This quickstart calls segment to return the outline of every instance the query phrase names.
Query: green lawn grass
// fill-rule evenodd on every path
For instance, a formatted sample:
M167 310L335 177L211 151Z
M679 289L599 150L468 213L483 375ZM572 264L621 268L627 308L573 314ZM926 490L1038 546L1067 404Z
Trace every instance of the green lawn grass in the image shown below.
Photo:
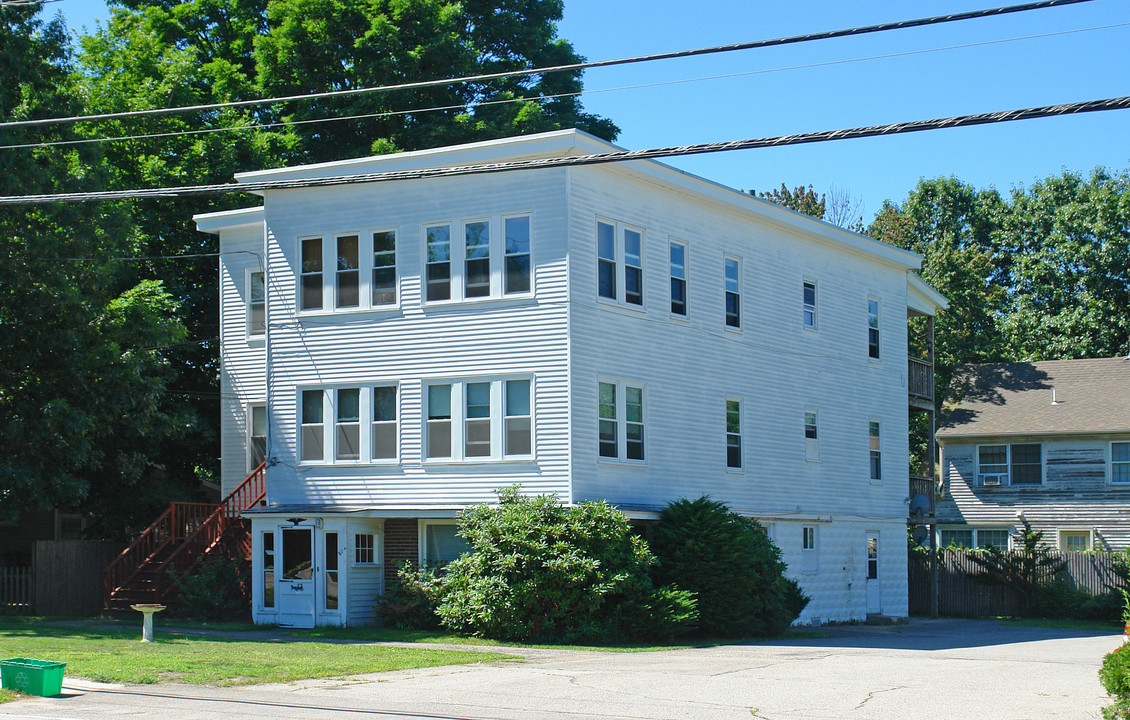
M0 657L25 657L66 662L66 675L105 682L146 684L166 681L186 683L232 685L351 675L401 669L502 660L515 657L493 652L309 642L289 643L181 635L158 629L155 643L140 643L138 629L60 626L55 624L0 621Z
M0 704L16 699L17 695L14 691L8 690L9 689L0 688Z

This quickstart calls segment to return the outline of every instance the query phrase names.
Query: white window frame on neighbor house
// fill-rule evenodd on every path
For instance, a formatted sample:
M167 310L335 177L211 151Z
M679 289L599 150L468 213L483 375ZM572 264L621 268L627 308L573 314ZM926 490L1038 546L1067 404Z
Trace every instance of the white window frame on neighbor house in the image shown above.
M724 403L726 468L727 472L736 473L742 472L744 468L744 449L742 431L743 420L742 415L742 398L735 396L726 396Z
M396 228L381 227L367 229L349 230L319 235L298 236L297 247L298 281L296 285L296 304L299 314L324 314L358 312L387 311L399 309L400 297L399 234ZM377 273L386 272L392 267L392 301L377 297ZM311 288L318 288L321 306L308 308L305 293L306 277L312 278ZM356 252L349 254L348 262L343 263L344 257L338 251L341 242L351 242L356 239ZM393 250L376 251L376 237L392 235ZM320 242L320 255L305 258L305 243L314 241ZM307 258L316 269L308 271L304 269ZM356 289L343 293L342 288L352 288ZM387 264L391 254L392 266ZM378 265L378 254L383 262Z
M742 258L729 254L724 254L722 266L723 272L723 328L728 331L735 332L741 332L743 320L742 285ZM735 314L730 312L731 299L736 310ZM729 272L732 267L734 272ZM730 321L733 315L733 322Z
M669 237L669 250L668 254L670 293L670 313L673 318L684 320L689 316L688 282L689 250L689 243ZM678 307L679 303L676 297L681 294L681 311ZM676 250L681 256L680 262L676 262Z
M881 307L880 300L873 296L868 296L867 301L867 328L868 358L870 361L877 362L881 360L881 336L880 327Z
M421 301L424 306L438 306L514 298L527 298L533 296L534 282L532 256L533 234L532 213L507 213L432 221L423 224L420 241L424 265L421 286ZM447 269L446 296L431 297L431 286L441 287L439 273L436 280L432 279L432 268L441 269L445 264ZM438 254L443 243L437 239L435 243L437 253L434 258L431 251L433 231L447 230L446 259ZM524 266L525 288L511 287L510 268ZM519 243L511 243L508 234L511 227L518 228L525 225L524 247ZM477 268L485 262L487 279L471 268L473 262ZM480 239L485 228L486 241L470 244L472 239Z
M1109 480L1111 484L1121 486L1130 485L1130 440L1111 441L1109 448ZM1120 471L1125 479L1118 479Z
M534 403L535 391L534 377L530 375L493 376L481 377L441 378L426 380L423 385L422 400L423 462L427 464L501 462L533 462L536 456ZM509 414L509 391L522 385L527 384L529 397L527 414ZM524 425L528 436L529 453L510 452L514 440L510 432L520 432ZM431 416L433 387L439 408L443 403L444 387L449 400L448 417ZM431 454L434 441L443 438L435 433L446 433L449 446L449 455ZM479 401L482 384L487 386L488 416L473 414L471 408L482 407ZM487 440L471 439L483 422L489 430ZM487 454L472 454L487 444Z
M968 533L968 543L963 539L958 543L958 547L969 549L983 549L988 547L987 542L981 535L991 533L995 534L1004 533L1005 537L1005 542L1003 546L997 546L1004 550L1009 550L1012 544L1013 529L1009 527L980 527L964 525L956 525L954 526L939 526L937 530L937 543L939 548L949 547L955 535ZM949 542L944 541L948 534Z
M245 286L247 291L246 304L246 322L245 333L248 340L253 342L265 340L266 330L266 273L260 270L249 269L245 273ZM258 297L256 291L257 285L262 294ZM255 318L258 313L259 319ZM255 281L258 276L258 283Z
M597 385L598 461L642 465L647 462L647 434L649 401L647 397L646 384L618 379L601 377ZM638 392L641 407L638 421L629 419L628 395L630 390L634 394ZM611 386L614 396L613 409L614 417L608 417L607 403L602 402L603 386ZM608 443L606 429L612 429L615 433L615 455L604 454ZM629 449L638 448L639 458L629 457ZM629 439L628 434L630 429L635 435L638 430L638 438Z
M399 463L400 454L399 387L396 382L378 382L372 383L317 387L298 387L296 400L297 404L298 432L297 454L300 466L329 465L395 465ZM394 388L394 405L396 409L396 419L390 423L394 426L396 457L374 457L373 435L375 428L375 388L390 388ZM316 397L320 393L321 400L321 423L304 423L307 400ZM304 438L308 435L320 438L323 451L321 459L304 457ZM344 393L351 393L357 391L357 417L340 415L339 409L347 409L341 403ZM351 457L342 441L342 433L356 434L356 457ZM380 423L387 426L389 422Z
M1070 551L1077 552L1091 550L1094 546L1094 534L1092 529L1088 528L1069 528L1060 528L1057 534L1059 550L1064 551ZM1079 539L1084 538L1084 547L1080 548L1072 548L1071 538Z
M1010 486L1015 487L1040 487L1044 485L1046 456L1041 442L1014 442L1012 443L987 443L977 444L975 452L975 474L974 478L976 487ZM1014 467L1033 467L1036 463L1024 462L1017 463L1014 459L1014 448L1019 446L1035 446L1039 448L1040 458L1039 467L1040 481L1036 483L1016 483L1014 477ZM990 448L1005 448L1005 463L982 463L982 450Z
M646 236L644 228L598 216L596 221L597 273L597 301L640 311L645 308L646 291L645 274ZM609 292L602 287L601 278L610 271L613 282ZM635 281L635 291L629 294L629 281ZM609 228L612 234L610 248L607 236Z
M817 408L809 406L804 408L802 417L803 419L803 436L805 444L805 460L808 462L820 462L820 448L819 411Z
M418 556L420 567L441 567L447 564L450 560L441 563L428 556L429 535L430 529L439 526L443 526L457 528L458 524L456 520L452 519L420 519L418 522ZM468 543L467 552L472 551Z
M868 422L869 473L871 484L882 484L882 425L880 419L872 417Z
M255 462L255 442L260 436L263 440L263 460L266 459L268 423L266 403L262 401L252 401L245 406L246 430L246 461L248 474L261 464ZM262 414L262 435L256 435L256 414Z
M802 325L806 330L813 331L818 331L818 294L819 292L817 280L806 276L802 281ZM812 298L811 304L808 300L808 291L811 286Z

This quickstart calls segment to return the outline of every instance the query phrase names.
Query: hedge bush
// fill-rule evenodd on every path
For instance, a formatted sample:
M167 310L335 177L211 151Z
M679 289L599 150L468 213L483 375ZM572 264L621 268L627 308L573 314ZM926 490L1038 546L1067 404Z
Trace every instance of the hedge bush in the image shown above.
M604 502L588 502L566 508L552 496L526 497L516 487L500 491L498 506L478 505L462 512L458 532L474 549L448 565L440 582L436 611L444 626L460 633L513 641L616 642L671 637L693 628L696 615L693 595L675 588L655 589L649 573L654 559L645 542L633 532L629 520L620 512Z
M1109 694L1115 699L1115 703L1103 709L1103 716L1109 720L1130 720L1130 644L1125 644L1114 651L1106 655L1099 673L1100 679Z
M653 532L651 547L660 561L655 574L658 583L671 584L695 593L698 599L699 631L705 635L720 637L772 636L781 633L796 619L810 600L795 581L785 576L786 566L779 551L757 521L733 513L726 504L703 496L696 500L681 499L668 504Z

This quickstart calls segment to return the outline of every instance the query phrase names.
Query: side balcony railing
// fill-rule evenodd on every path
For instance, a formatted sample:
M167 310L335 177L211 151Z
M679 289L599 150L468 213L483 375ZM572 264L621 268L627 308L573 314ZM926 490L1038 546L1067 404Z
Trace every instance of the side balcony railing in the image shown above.
M910 475L909 487L910 506L909 511L910 517L933 517L935 513L935 482L933 478L924 476Z
M908 392L911 397L923 401L934 401L934 368L933 363L915 358L908 358Z

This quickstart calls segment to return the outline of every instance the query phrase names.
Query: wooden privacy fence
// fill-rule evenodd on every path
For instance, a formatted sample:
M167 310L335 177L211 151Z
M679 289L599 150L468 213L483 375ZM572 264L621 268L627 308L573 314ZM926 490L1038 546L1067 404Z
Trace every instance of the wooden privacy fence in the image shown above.
M116 543L92 540L74 540L44 541L36 541L35 552L35 613L39 615L97 615L102 607L102 580L105 569L118 553L120 547Z
M30 612L33 604L33 580L34 576L32 568L28 567L0 567L0 612L15 613L21 613Z
M971 617L980 616L1015 615L1020 613L1020 599L1008 587L987 585L971 577L979 570L971 558L975 550L938 550L938 615ZM1062 577L1076 588L1088 589L1094 596L1106 592L1110 585L1122 585L1113 569L1112 556L1106 553L1064 552L1055 551L1051 556L1068 561ZM911 551L908 561L909 610L912 615L930 615L930 588L931 584L929 554Z

